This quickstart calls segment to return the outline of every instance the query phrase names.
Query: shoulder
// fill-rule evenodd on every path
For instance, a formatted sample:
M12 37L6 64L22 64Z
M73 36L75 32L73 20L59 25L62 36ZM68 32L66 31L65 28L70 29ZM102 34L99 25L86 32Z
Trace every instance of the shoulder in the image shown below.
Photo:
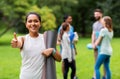
M104 29L103 27L100 32L102 33L106 31L105 27Z
M62 26L63 25L59 26L58 31L59 34L61 29L62 29Z
M108 29L106 28L102 28L100 32L101 35L105 35L108 31Z
M97 21L93 23L92 27L94 30L97 26L98 21L97 23Z
M22 41L23 43L25 40L26 39L29 37L29 34L25 34L27 35L19 36L18 35L18 39Z
M39 33L39 37L38 37L40 41L41 39L44 40L46 39L46 34L45 33L43 34Z
M98 21L97 21L93 23L93 26L102 26L102 23Z
M103 28L102 27L101 32L107 32L109 30L107 28Z
M63 35L63 37L68 37L68 34L65 32Z
M24 37L28 36L26 35L22 36L18 36L18 39L22 40L26 38Z
M93 24L93 26L99 23L97 22L99 21L95 21Z
M22 50L24 43L26 34L25 36L18 36L18 40L20 44L21 42L20 50Z
M74 30L74 27L71 25L70 24L70 29Z
M62 27L62 25L60 25L58 29L61 29Z

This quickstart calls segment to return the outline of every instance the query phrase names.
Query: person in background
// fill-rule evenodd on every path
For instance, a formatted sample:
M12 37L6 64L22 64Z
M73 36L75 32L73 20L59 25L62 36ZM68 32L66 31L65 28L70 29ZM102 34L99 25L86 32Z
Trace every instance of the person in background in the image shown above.
M95 9L94 12L94 16L96 20L93 25L92 28L92 30L93 28L91 37L92 41L92 47L95 43L95 42L97 39L99 35L100 30L104 27L103 26L101 22L101 21L103 14L102 10L100 9ZM100 47L99 45L97 48L94 48L94 54L95 62L96 64L96 59L97 59ZM94 74L92 78L92 79L96 79L95 76L96 78L95 74L96 75L94 71ZM103 79L105 79L105 74L106 76L105 71L104 69Z
M46 49L45 46L44 39L44 35L39 33L39 30L41 26L41 18L38 14L34 12L31 12L26 15L26 20L25 24L27 29L28 29L29 33L27 35L23 36L22 36L17 37L15 32L14 34L14 37L11 42L11 46L14 48L19 48L21 53L20 52L22 59L22 64L20 72L20 79L45 79L46 76L45 71L45 66L46 68L45 64L46 60L45 62L46 57L50 56L51 54L57 61L61 61L61 56L59 52L53 48L50 48Z
M97 59L96 62L95 67L96 79L100 79L100 71L99 70L101 65L104 64L104 65L106 72L106 77L104 78L109 79L111 79L111 72L109 66L110 62L110 58L112 54L112 50L111 41L113 37L113 34L112 21L111 17L107 16L104 16L102 19L102 23L104 28L101 30L98 38L95 43L93 47L96 48L99 44L101 48Z
M74 79L75 71L75 62L73 58L73 54L71 50L71 42L72 40L68 37L70 36L69 33L68 34L70 28L68 23L63 23L60 33L61 45L62 49L61 54L64 67L63 74L64 79L68 79L68 77L69 67L70 67L72 71L71 70L71 74L70 78L73 79Z
M61 40L59 36L60 35L60 31L64 23L64 22L68 23L70 28L68 32L70 34L74 34L74 29L72 25L71 26L72 22L72 16L70 15L64 15L63 19L63 23L61 25L58 30L58 43L60 44L60 40ZM74 57L75 65L75 74L74 79L77 79L76 72L76 65L75 56L77 53L76 46L75 48L75 43L73 42L71 42L71 45L70 43L72 51L74 56L72 57ZM64 66L62 61L62 73L64 70ZM62 52L62 49L61 44L60 47L60 52ZM77 38L78 40L78 36L76 32L75 35ZM77 42L79 40L74 41Z

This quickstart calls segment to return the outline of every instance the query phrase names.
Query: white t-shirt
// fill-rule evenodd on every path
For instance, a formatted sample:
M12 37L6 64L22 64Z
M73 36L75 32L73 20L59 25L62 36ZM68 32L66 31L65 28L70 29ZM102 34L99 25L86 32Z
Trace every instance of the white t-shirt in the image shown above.
M103 38L101 44L100 54L112 55L112 49L111 44L111 40L113 36L113 31L111 32L109 32L107 28L103 28L100 32L100 36L104 37Z
M69 36L67 32L64 32L64 33L62 37L61 43L62 47L62 60L67 58L70 63L72 60L72 55L71 51L70 42Z
M36 38L32 38L29 34L25 36L25 38L23 48L21 51L22 63L20 75L20 79L43 79L43 74L45 67L44 69L45 65L45 57L41 54L42 52L45 48L44 39L42 34L38 34L40 35Z

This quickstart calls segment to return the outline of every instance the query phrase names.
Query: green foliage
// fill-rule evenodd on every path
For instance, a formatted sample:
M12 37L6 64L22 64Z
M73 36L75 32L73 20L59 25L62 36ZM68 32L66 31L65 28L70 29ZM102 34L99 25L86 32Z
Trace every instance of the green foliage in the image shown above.
M55 16L52 14L52 10L47 7L46 6L41 8L41 9L35 5L31 7L27 10L26 9L26 13L31 12L36 12L40 14L42 19L42 26L44 30L50 30L56 28L56 23L55 25L56 20Z
M70 14L71 15L75 6L78 5L78 0L48 0L50 1L46 0L37 0L37 5L41 7L46 6L50 7L53 11L53 13L54 13L56 17L56 22L58 27L63 21L63 18L64 14Z
M42 19L42 24L43 22L42 27L43 25L43 30L48 30L56 28L56 24L55 23L56 19L53 13L52 14L52 10L47 7L48 6L44 7L41 8L36 5L34 0L29 0L31 1L27 0L14 0L16 1L11 0L7 1L8 0L4 0L0 2L4 4L0 4L0 6L3 6L3 8L0 8L2 13L3 13L3 14L2 18L3 17L2 21L7 24L5 27L6 28L10 27L9 28L15 27L15 31L18 32L22 33L26 33L25 24L24 26L24 21L23 17L25 17L25 15L29 12L33 11L37 12L41 15Z
M108 15L112 17L114 30L115 30L115 36L120 36L120 22L119 16L120 18L120 8L119 10L120 4L120 0L95 0L97 1L91 0L1 0L0 5L0 18L1 16L0 21L3 22L5 24L5 28L10 28L14 27L16 28L15 30L21 33L25 33L26 32L24 24L23 18L27 12L31 11L35 11L39 13L41 15L42 19L42 30L46 30L53 29L57 27L58 28L57 26L60 26L63 21L63 17L65 13L66 14L72 15L73 19L73 25L75 29L75 31L79 32L83 36L90 36L92 29L92 25L94 21L93 13L94 9L99 8L100 8L104 11L104 15Z
M120 37L120 26L119 28L120 24L119 22L120 22L119 16L120 18L120 8L119 10L120 4L120 0L107 0L102 2L97 2L98 6L100 6L101 7L103 11L105 16L106 16L106 15L111 17L113 22L114 36L116 37Z

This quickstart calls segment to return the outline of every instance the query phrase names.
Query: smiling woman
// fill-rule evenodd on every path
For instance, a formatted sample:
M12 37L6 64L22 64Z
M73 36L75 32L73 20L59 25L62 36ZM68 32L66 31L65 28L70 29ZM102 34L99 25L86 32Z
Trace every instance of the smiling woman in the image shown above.
M19 48L21 50L21 54L20 52L22 59L22 65L20 73L20 79L45 79L45 66L46 68L45 63L45 58L51 55L53 55L54 58L59 61L61 60L61 57L58 51L57 53L56 50L54 48L50 48L46 49L45 46L44 39L44 35L39 33L39 29L41 25L41 18L37 13L31 12L28 15L27 13L25 25L29 32L30 33L24 36L21 36L17 37L15 32L14 34L14 37L12 41L11 42L11 46L14 48ZM52 54L53 52L54 50L54 54Z
M37 14L33 13L35 14L32 14L26 17L26 27L29 31L30 35L34 37L34 36L37 37L38 35L38 33L37 33L41 25L41 17ZM37 35L32 35L32 34L36 34Z

